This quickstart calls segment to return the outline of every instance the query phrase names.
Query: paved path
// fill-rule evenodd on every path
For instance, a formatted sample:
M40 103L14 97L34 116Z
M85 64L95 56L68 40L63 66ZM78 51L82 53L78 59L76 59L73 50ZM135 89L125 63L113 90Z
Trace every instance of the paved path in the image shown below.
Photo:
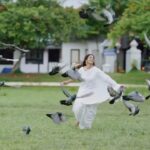
M60 82L5 82L6 85L11 86L60 86ZM134 84L122 84L126 87L145 87L146 89L147 85L145 84L146 85L142 84L144 85ZM71 83L67 85L65 86L79 86L79 83Z
M5 82L5 85L12 86L60 86L60 82ZM66 86L79 86L79 83L71 83Z

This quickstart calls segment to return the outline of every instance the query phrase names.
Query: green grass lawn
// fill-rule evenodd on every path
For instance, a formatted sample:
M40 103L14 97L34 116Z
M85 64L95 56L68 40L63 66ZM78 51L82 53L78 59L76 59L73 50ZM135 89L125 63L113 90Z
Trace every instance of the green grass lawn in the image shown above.
M37 82L59 82L67 79L65 78L64 78L59 75L50 76L47 74L0 74L0 77L1 81L14 81ZM124 73L110 73L109 75L115 80L119 83L132 84L145 84L145 79L150 79L150 73L143 72L137 71L132 71L134 72Z
M26 82L59 82L63 80L65 80L65 78L64 78L60 75L59 74L52 76L47 75L49 74L21 74L23 73L16 74L13 73L9 74L0 74L0 77L1 81L9 81L7 82L12 81L16 81L17 83L17 81L21 82L19 81Z
M65 98L59 87L32 87L10 88L4 88L6 87L0 89L0 150L149 150L150 148L150 110L149 108L150 104L150 100L143 103L137 103L140 108L140 113L136 116L129 116L128 110L123 106L122 102L115 103L114 105L110 105L107 101L99 106L96 118L93 124L92 129L88 130L81 130L75 127L75 121L74 116L72 112L72 106L64 106L59 104L59 100ZM66 115L67 121L59 125L54 124L45 114L51 112L56 112L58 111L62 112ZM30 134L26 135L22 132L22 128L29 124L32 130ZM149 91L145 88L136 88L145 95L149 94ZM77 88L66 87L73 93L77 92ZM128 88L126 92L130 92L133 88Z

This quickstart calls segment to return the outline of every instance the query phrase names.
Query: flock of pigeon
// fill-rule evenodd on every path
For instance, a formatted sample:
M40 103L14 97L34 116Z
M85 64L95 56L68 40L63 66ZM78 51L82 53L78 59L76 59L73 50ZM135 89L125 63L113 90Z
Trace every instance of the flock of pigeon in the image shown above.
M140 102L144 102L144 101L149 99L150 97L150 95L146 96L146 97L137 91L133 91L126 95L123 95L124 90L124 86L121 86L119 90L117 91L115 91L112 87L108 87L107 89L109 93L112 98L109 102L110 104L114 104L116 100L122 98L122 101L124 105L130 112L129 116L130 115L132 115L134 116L138 114L140 110L138 106L136 106L129 101ZM115 15L115 11L111 8L111 5L108 5L104 8L100 10L102 11L98 12L97 12L96 8L89 7L85 8L82 8L79 12L80 17L84 19L90 19L92 18L96 20L96 21L105 22L106 25L109 25L113 23L116 19ZM52 69L50 73L49 71L49 75L54 75L60 72L63 77L69 77L72 79L79 80L77 81L82 81L82 79L78 71L77 70L78 68L73 67L73 68L63 71L63 67L64 69L66 65L62 64L64 65L57 66L53 68ZM63 85L61 85L61 89L64 94L66 97L66 99L64 100L60 100L60 104L68 106L72 105L72 104L75 100L77 98L76 94L71 94L65 89ZM46 116L52 119L54 123L59 124L62 122L66 121L66 119L63 113L59 112L54 112L56 113L50 113L46 114ZM14 45L10 44L0 43L1 44L4 46L14 48L17 50L21 51L22 53L26 53L30 51L28 50L20 49L20 48ZM28 135L31 131L31 130L30 126L24 126L22 130L24 133ZM0 60L5 61L11 61L15 62L19 61L18 59L14 59L4 58L1 54L0 56ZM147 44L150 48L150 41L148 38L146 33L144 31L144 37ZM148 87L149 92L150 90L150 80L146 80ZM1 83L0 81L0 86L8 86L10 85L6 85L6 83L2 81ZM89 93L84 95L81 97L86 97L93 93Z
M144 102L144 101L149 99L150 97L150 95L146 96L146 97L141 94L141 93L137 91L133 91L127 94L128 95L123 95L124 88L121 86L119 90L120 91L115 92L117 91L114 91L112 87L108 87L108 91L111 97L113 97L109 102L110 104L114 104L114 102L118 99L122 97L122 101L124 105L131 113L128 115L132 115L134 116L138 114L140 110L138 107L128 101L140 102ZM150 80L146 80L148 86L148 90L150 90Z
M122 98L122 101L125 107L130 111L130 115L134 116L138 114L140 110L139 107L131 103L130 101L137 102L144 102L150 98L150 95L146 96L143 96L140 92L136 91L133 91L129 93L126 95L123 94L125 89L124 86L120 86L119 90L117 91L115 91L112 87L108 86L107 89L109 94L111 98L109 101L110 104L114 104L118 99ZM50 76L60 73L62 77L68 77L79 81L83 81L83 79L81 77L79 72L78 71L78 67L73 67L69 69L63 69L66 68L66 65L61 63L57 66L53 67L51 71L49 73ZM66 99L62 100L60 100L60 104L63 105L69 106L73 104L73 103L77 97L77 95L76 94L72 94L67 90L65 89L63 85L60 86L63 93L66 97ZM54 123L59 124L66 121L66 119L65 115L61 112L55 112L53 113L47 113L46 116L50 118L51 118ZM30 126L26 126L25 127L24 126L22 130L27 136L31 131L31 130ZM6 84L5 83L5 82L1 81L0 84L0 86L10 86ZM149 92L150 90L150 80L146 80L148 87ZM87 97L94 93L87 93L89 94L82 95L82 97Z
M122 101L125 107L130 111L130 115L134 116L138 114L140 110L138 106L136 106L129 101L140 102L144 102L144 101L149 99L150 97L150 95L146 96L146 97L141 94L141 93L137 91L133 91L125 95L123 93L125 89L125 87L121 85L118 91L116 91L111 87L109 85L107 89L110 95L111 99L109 101L110 104L114 104L116 100L122 98ZM51 72L49 72L49 75L54 75L58 73L59 73L64 77L69 77L76 80L82 81L82 79L77 69L74 67L70 69L65 72L62 71L65 66L66 65L59 65L57 66L52 68ZM76 98L77 98L76 94L71 94L65 89L63 85L61 85L61 89L64 94L66 97L66 99L64 100L60 100L60 104L68 106L72 105ZM64 116L61 112L57 112L55 113L45 114L53 120L53 122L58 124L65 121ZM150 80L146 80L148 87L149 92L150 90ZM83 95L83 97L86 97L93 93L90 93L86 95Z
M113 10L111 5L109 4L105 6L105 8L100 9L102 10L97 10L96 7L85 6L81 8L81 10L79 12L79 16L83 19L93 19L99 22L103 22L104 24L104 26L110 25L114 23L114 22L119 19L117 19L115 11ZM146 44L150 47L150 40L148 36L147 37L147 33L145 30L143 33Z

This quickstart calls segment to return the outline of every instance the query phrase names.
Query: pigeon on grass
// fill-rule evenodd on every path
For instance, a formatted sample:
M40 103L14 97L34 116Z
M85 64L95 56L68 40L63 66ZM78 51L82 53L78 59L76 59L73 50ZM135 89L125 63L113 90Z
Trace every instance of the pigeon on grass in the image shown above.
M29 135L31 131L31 130L30 126L24 126L22 129L23 132L27 135Z

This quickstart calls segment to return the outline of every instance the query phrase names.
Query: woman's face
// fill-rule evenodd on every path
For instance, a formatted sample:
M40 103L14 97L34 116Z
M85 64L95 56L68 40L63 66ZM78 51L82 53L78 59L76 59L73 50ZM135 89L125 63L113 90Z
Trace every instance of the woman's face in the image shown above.
M86 64L90 64L93 65L95 61L94 56L93 55L89 55L86 61Z

